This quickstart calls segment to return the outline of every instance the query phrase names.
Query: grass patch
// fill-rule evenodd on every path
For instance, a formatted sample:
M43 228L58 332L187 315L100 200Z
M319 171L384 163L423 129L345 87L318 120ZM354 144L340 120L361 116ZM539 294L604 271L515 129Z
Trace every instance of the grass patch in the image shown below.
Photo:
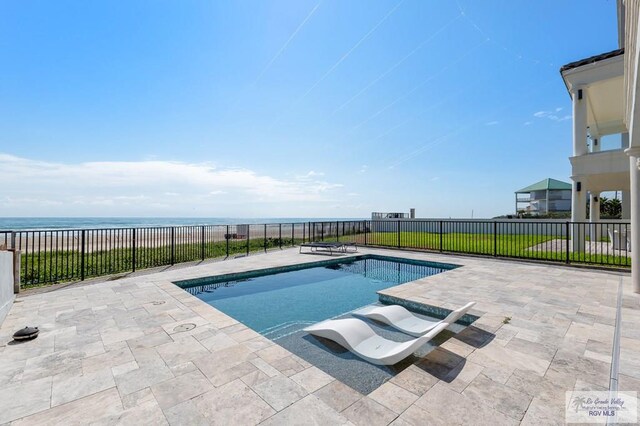
M549 235L517 235L499 234L495 237L491 234L451 233L443 234L426 232L401 232L399 236L397 232L376 232L366 234L366 244L384 247L396 247L481 255L561 262L567 262L567 253L564 245L566 241L565 237ZM574 252L569 251L569 263L580 263L603 266L627 268L631 266L631 259L626 256L615 255L610 253L596 253ZM563 246L556 251L548 250L532 250L531 247L553 240L561 240ZM365 234L358 234L340 239L344 241L354 241L363 245L365 241ZM335 241L335 237L331 239L325 238L324 241Z
M553 236L509 235L498 235L495 239L493 234L477 234L455 233L442 234L426 232L401 232L398 236L398 232L376 232L366 234L366 243L370 245L435 250L491 255L495 254L500 256L520 254L530 247L557 238ZM355 237L354 241L363 244L365 240L364 233L349 237ZM330 241L326 237L324 241ZM350 238L345 236L345 240Z

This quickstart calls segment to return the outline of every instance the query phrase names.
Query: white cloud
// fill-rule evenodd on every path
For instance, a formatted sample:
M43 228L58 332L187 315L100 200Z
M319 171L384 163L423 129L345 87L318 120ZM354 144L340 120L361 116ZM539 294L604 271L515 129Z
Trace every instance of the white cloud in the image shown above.
M531 121L527 121L523 123L524 126L528 126L532 124L532 123Z
M557 114L564 108L558 107L553 110L546 111L546 110L539 111L534 113L533 116L540 119L545 118L553 121L560 122L572 119L572 115L565 115L561 116Z
M491 121L484 124L487 126L493 126L499 124L499 121Z
M366 165L362 165L359 171L360 173L364 173L368 170L368 166Z
M316 172L312 170L307 173L303 175L300 175L296 176L298 179L303 180L307 180L315 178L324 176L324 173L322 172Z
M288 207L302 203L319 203L333 200L331 193L344 185L317 179L324 174L315 171L290 179L280 179L243 168L218 168L210 163L193 163L153 160L125 162L104 162L60 163L28 159L0 153L0 180L2 187L0 194L0 215L20 215L43 216L56 214L69 215L143 215L166 214L187 215L194 210L209 214L220 211L223 205L239 207L249 205L257 209L256 204L290 203ZM59 206L53 211L47 211L42 208L49 205ZM236 210L225 214L240 214ZM99 207L109 208L102 211ZM265 212L257 215L269 215Z

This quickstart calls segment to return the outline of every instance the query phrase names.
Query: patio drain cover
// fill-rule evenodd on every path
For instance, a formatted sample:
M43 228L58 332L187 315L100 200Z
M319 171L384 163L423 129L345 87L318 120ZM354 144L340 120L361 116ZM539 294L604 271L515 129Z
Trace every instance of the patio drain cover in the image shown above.
M39 331L38 327L28 327L28 326L24 328L15 332L13 336L14 340L28 340L36 338L39 332Z
M183 332L191 330L195 328L196 326L195 324L191 323L186 323L175 327L174 330L176 332Z

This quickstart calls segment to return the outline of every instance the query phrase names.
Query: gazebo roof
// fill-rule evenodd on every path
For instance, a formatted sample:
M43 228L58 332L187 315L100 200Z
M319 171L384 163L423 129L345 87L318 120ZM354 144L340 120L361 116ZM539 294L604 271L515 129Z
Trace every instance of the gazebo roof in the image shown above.
M564 182L554 179L548 178L541 181L528 186L515 192L518 193L526 193L534 191L547 190L571 190L573 186L569 183Z

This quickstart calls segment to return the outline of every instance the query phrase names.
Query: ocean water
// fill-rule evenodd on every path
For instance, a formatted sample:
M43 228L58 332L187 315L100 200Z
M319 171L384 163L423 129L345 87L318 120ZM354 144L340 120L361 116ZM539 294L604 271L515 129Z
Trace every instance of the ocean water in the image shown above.
M365 220L361 218L219 218L215 217L205 218L175 218L165 217L159 218L147 217L31 217L0 217L0 230L27 230L50 229L85 229L108 228L131 228L167 226L204 225L219 225L282 223L291 223L352 220Z

